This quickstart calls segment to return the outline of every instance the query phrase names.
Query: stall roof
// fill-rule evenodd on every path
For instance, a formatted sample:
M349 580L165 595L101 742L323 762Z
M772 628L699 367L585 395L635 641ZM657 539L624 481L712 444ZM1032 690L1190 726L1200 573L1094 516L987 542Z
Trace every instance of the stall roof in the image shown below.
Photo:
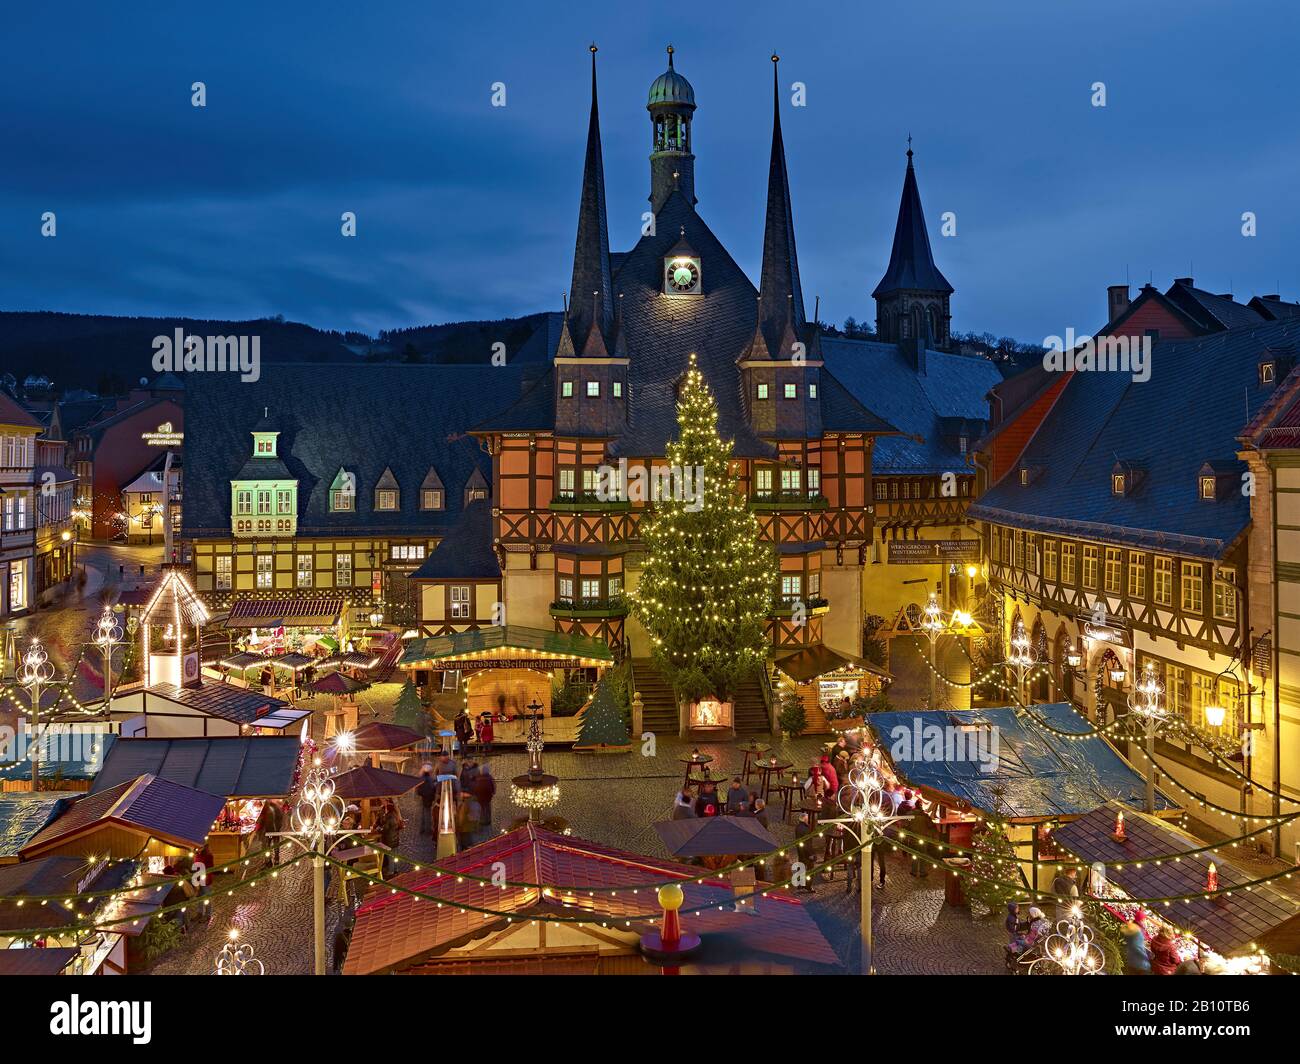
M241 597L235 600L224 623L226 628L245 628L288 627L311 628L330 627L338 623L345 606L345 598L340 596Z
M0 899L78 893L79 886L86 892L111 891L124 885L136 875L136 864L129 861L107 864L96 872L87 863L86 858L56 855L39 858L0 868ZM71 905L57 904L0 905L0 933L40 928L56 929L83 922L105 903L105 895L75 898Z
M867 714L866 719L898 774L911 783L973 808L1012 820L1032 821L1081 815L1112 799L1136 806L1145 803L1146 780L1068 704L1037 704L1028 710L1012 707L960 710L891 711ZM934 755L925 745L928 738L959 734L947 731L934 732L932 728L987 729L991 737L976 736L993 769L987 772L985 761L973 756ZM1158 790L1157 807L1168 812L1177 808L1174 802Z
M145 690L146 715L149 711L148 700L150 696L163 698L206 715L220 718L237 724L282 729L310 715L310 710L296 708L291 703L263 694L260 690L219 683L205 683L197 687L182 687L166 683L155 683Z
M1220 890L1262 878L1231 863L1220 854L1204 853L1156 863L1156 859L1202 847L1206 843L1169 824L1111 802L1057 829L1053 835L1055 841L1083 862L1141 860L1145 863L1107 868L1105 877L1133 898L1180 896L1206 890L1209 863L1215 863ZM1156 907L1157 915L1191 934L1216 952L1226 956L1249 950L1253 943L1277 952L1300 953L1300 902L1273 885L1264 883L1223 896L1220 901L1198 898ZM1113 840L1116 812L1123 810L1126 842Z
M237 736L213 738L135 739L122 738L114 745L91 789L93 795L147 773L168 781L229 798L253 798L282 797L291 793L302 746L298 738L277 736Z
M773 961L819 971L838 964L837 956L799 900L781 892L759 899L755 907L738 913L732 907L734 895L730 881L697 882L701 868L631 853L527 824L438 862L443 874L428 869L398 876L394 883L434 893L452 903L435 906L383 885L370 892L357 911L354 934L344 966L344 974L367 974L411 967L457 946L504 929L505 917L484 920L479 913L455 907L455 901L481 905L484 887L476 881L454 881L445 871L490 875L498 862L506 867L506 881L554 886L554 897L543 897L534 887L509 887L492 892L492 909L514 916L516 924L530 912L581 915L618 924L618 931L646 931L657 925L663 915L652 890L586 893L588 887L622 887L680 879L687 911L709 906L682 918L688 929L703 936L703 947L683 968L684 972L727 972L733 964Z
M24 857L37 854L70 839L107 826L116 825L174 845L195 849L202 843L225 804L225 798L146 774L106 790L79 798L58 818L44 828L21 850Z
M78 957L80 950L75 947L48 947L44 948L0 949L0 976L48 976L59 975L74 960Z
M845 668L857 669L884 679L893 678L887 670L851 653L834 650L821 644L816 644L778 658L774 663L782 672L799 683L805 683L818 677Z
M17 859L20 849L64 809L72 797L69 793L47 792L36 793L8 792L0 794L0 860Z
M69 758L50 758L46 756L47 749L41 751L39 766L41 779L91 780L100 769L106 753L116 739L115 735L104 733L94 733L94 738L78 744L69 744L74 752L81 756ZM22 759L0 765L0 780L31 780L30 746ZM43 744L46 749L60 733L49 732ZM55 743L56 750L63 745Z
M598 638L568 634L514 625L506 625L407 641L398 665L403 666L476 654L486 657L494 650L531 652L541 657L586 659L612 663L613 655L608 645Z

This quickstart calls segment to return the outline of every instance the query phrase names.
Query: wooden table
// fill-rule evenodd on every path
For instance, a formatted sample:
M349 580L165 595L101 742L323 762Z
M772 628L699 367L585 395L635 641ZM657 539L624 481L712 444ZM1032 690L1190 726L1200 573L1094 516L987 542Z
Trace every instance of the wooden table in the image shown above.
M773 774L780 773L793 767L793 762L782 762L774 757L766 760L756 760L753 767L759 774L760 779L759 786L759 794L766 802L770 799L771 779Z
M751 776L754 772L754 759L770 751L771 745L752 740L738 747L743 753L742 779L745 783L749 782Z
M834 804L826 799L807 799L800 806L801 811L809 814L809 827L814 830L817 828L819 815L828 812L833 814L835 809Z
M799 783L789 780L775 783L774 788L781 792L782 804L782 818L784 822L789 822L790 814L796 803L802 789Z
M684 785L689 785L691 781L691 772L695 768L710 764L715 759L710 755L696 753L686 758L678 759L686 766L684 776Z

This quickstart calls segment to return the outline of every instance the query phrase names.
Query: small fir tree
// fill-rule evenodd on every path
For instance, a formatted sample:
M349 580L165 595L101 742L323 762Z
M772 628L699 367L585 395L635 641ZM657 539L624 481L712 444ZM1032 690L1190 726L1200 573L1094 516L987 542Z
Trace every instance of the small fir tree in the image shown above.
M769 645L764 631L778 575L773 547L759 538L758 522L748 507L731 461L732 443L719 437L717 404L692 356L677 397L678 439L667 446L666 464L684 490L660 492L653 513L641 527L646 556L638 586L631 596L633 612L650 636L652 659L680 696L729 698L740 680L755 673L765 662Z
M426 736L431 735L431 720L421 701L419 694L412 680L408 677L395 704L393 722Z
M628 730L625 724L623 711L607 681L603 678L597 686L593 699L584 713L578 737L573 749L615 748L630 749L631 742Z

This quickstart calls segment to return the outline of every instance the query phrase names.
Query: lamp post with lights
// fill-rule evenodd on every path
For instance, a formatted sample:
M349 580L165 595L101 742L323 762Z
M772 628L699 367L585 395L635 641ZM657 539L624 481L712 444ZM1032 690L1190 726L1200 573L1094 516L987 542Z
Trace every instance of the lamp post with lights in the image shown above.
M890 826L909 818L892 815L890 803L885 796L884 783L875 766L864 758L850 767L847 782L837 791L836 802L844 816L822 819L821 823L842 825L859 844L860 914L862 974L874 974L872 924L872 848Z
M17 684L28 693L31 724L31 742L30 751L32 771L32 791L39 791L39 754L41 701L44 690L53 680L55 669L39 639L33 638L28 648L22 655L15 679Z
M1156 775L1155 762L1155 739L1158 728L1164 721L1167 711L1163 701L1164 685L1158 678L1153 664L1148 661L1144 666L1142 678L1135 688L1135 698L1130 700L1130 710L1144 723L1146 750L1146 813L1155 814Z
M124 643L123 631L116 619L112 608L106 605L97 623L96 631L91 640L100 649L103 659L105 710L111 710L114 685L113 684L112 659L114 649Z

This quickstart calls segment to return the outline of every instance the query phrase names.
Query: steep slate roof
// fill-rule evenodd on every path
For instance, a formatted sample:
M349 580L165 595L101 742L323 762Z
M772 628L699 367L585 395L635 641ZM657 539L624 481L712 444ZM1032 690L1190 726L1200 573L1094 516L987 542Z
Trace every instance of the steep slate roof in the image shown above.
M39 429L44 428L44 424L14 400L4 393L0 391L0 424Z
M893 711L868 714L866 719L899 775L912 784L961 801L978 810L1015 820L1032 821L1086 813L1112 798L1133 806L1145 800L1145 779L1067 703L1035 705L1030 713L1012 706L960 711ZM979 724L991 728L998 745L985 748L997 757L995 771L986 771L983 762L972 758L932 757L924 743L927 726L945 728ZM1166 810L1176 808L1175 803L1157 790L1157 807ZM1073 739L1061 732L1090 737Z
M439 580L453 578L478 579L500 579L501 572L498 560L492 546L493 536L491 505L488 500L476 500L466 506L457 524L446 538L442 539L419 568L412 573L409 580Z
M1265 348L1300 343L1300 319L1289 319L1185 340L1158 342L1153 346L1150 380L1140 383L1119 372L1076 372L1026 449L1020 463L1040 470L1026 487L1012 471L971 506L969 515L976 519L1037 529L1105 537L1138 546L1209 558L1218 557L1244 532L1250 523L1249 498L1235 490L1212 502L1198 498L1196 476L1206 460L1226 460L1237 453L1237 437L1273 393L1259 383L1257 363ZM1143 480L1133 495L1113 496L1109 476L1118 458L1143 470Z
M854 339L823 337L822 358L842 384L900 430L899 435L883 436L875 442L872 469L874 474L909 473L973 472L973 467L957 448L944 442L943 419L959 419L970 422L969 446L972 451L988 420L987 392L1003 378L996 365L984 358L929 351L925 353L925 374L919 374L911 359L897 345Z
M955 290L934 263L913 164L913 151L909 148L907 152L907 166L890 260L884 275L872 293L874 299L897 290L915 290L951 293Z
M159 739L121 739L113 746L91 788L92 795L147 773L178 784L230 798L285 797L292 791L294 776L302 748L296 737L258 736L238 737Z
M701 912L683 912L682 925L703 937L703 946L683 969L687 971L724 971L739 958L763 957L817 972L838 964L838 958L798 899L777 891L752 903L757 911L735 912L730 882L695 883L701 868L639 855L528 824L438 862L441 869L487 877L498 862L505 865L507 881L555 887L549 898L533 887L494 887L432 871L416 871L396 877L395 883L445 899L441 906L383 887L370 892L357 911L354 934L344 966L344 974L371 974L437 956L450 948L495 933L505 926L505 918L484 919L480 913L456 909L455 902L490 906L496 911L513 914L516 923L530 913L576 916L588 912L593 921L610 920L620 933L649 931L662 917L652 890L586 891L596 887L635 887L679 878L685 897L684 911L709 906Z
M202 842L225 804L225 798L145 774L106 790L80 798L64 813L34 837L23 849L24 853L43 849L102 825L118 824L137 829L145 834L181 845L196 846Z
M1141 866L1132 864L1106 868L1106 879L1120 886L1129 897L1172 897L1205 891L1210 863L1215 863L1220 889L1224 890L1257 880L1258 876L1229 862L1221 853L1202 853L1157 863L1156 858L1201 848L1205 842L1165 822L1111 803L1055 830L1055 841L1084 862L1142 860ZM1250 890L1233 890L1231 896L1221 895L1219 902L1199 897L1157 910L1162 917L1195 936L1215 951L1228 956L1258 943L1281 952L1294 952L1300 937L1300 902L1271 884L1258 884ZM1123 809L1126 841L1116 842L1112 836L1117 812Z
M1185 312L1211 330L1229 329L1258 324L1267 319L1260 313L1248 305L1236 303L1230 295L1212 293L1197 288L1185 279L1176 279L1166 294L1167 298Z
M265 364L258 385L242 384L234 374L187 375L183 533L190 537L230 534L230 481L251 458L252 432L269 400L281 432L278 449L281 462L298 482L299 534L327 533L344 529L397 534L443 534L455 524L462 508L464 486L475 469L491 478L491 458L465 432L478 422L512 406L520 398L524 366L303 364ZM341 466L356 476L355 511L331 513L328 490ZM373 489L386 466L391 468L401 489L399 511L375 511ZM431 466L437 469L446 489L444 511L420 511L419 487Z

